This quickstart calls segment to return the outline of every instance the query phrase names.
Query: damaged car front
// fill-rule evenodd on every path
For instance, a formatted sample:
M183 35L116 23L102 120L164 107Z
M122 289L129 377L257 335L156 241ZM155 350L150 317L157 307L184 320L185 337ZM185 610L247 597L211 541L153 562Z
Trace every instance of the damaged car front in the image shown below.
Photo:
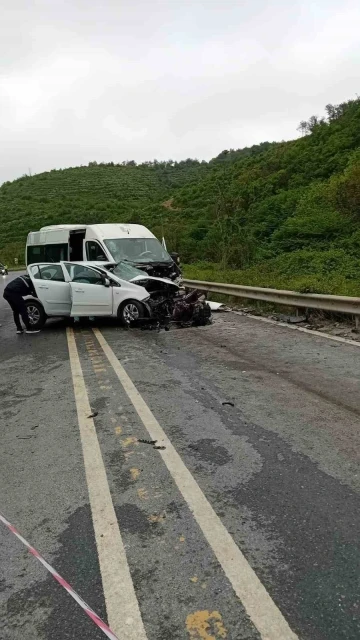
M140 270L149 276L169 279L177 283L181 281L180 259L178 254L169 254L164 246L154 237L139 238L129 237L104 239L104 244L116 262L123 261L127 262L135 268Z
M115 263L102 264L100 268L105 270L120 279L125 280L143 287L149 293L149 297L145 303L149 316L141 321L150 328L157 326L169 327L171 324L179 326L204 326L211 323L211 311L203 294L198 291L187 293L175 283L169 279L149 276L126 261Z

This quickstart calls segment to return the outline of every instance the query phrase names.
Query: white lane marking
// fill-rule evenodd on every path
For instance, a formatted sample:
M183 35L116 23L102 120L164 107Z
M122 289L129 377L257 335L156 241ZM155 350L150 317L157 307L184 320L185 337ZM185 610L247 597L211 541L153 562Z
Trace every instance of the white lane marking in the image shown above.
M127 395L132 403L152 440L157 440L159 444L165 445L166 449L161 451L161 455L168 469L218 560L238 597L241 601L252 622L259 632L263 640L296 640L297 636L290 627L227 530L224 526L172 444L107 342L99 330L93 327L93 331Z
M136 596L111 496L103 460L93 419L87 417L92 413L82 371L73 329L67 328L67 337L73 384L78 417L86 476L101 575L109 625L117 636L123 640L143 640L147 638L141 617L139 606Z
M234 314L260 321L265 323L272 324L276 326L284 327L290 329L295 330L315 336L317 336L353 346L360 347L360 342L344 338L337 336L333 336L326 333L314 330L310 330L303 327L294 326L287 323L276 321L269 318L265 318L260 316L255 316L250 314L246 314L239 311L232 311Z

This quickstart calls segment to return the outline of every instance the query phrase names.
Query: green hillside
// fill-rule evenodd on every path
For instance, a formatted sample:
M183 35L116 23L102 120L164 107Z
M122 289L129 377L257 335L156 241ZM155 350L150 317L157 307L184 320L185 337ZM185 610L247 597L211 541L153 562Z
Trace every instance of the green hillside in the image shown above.
M301 138L288 142L263 144L241 150L226 150L208 163L195 161L115 165L96 165L50 172L4 184L0 189L0 219L1 223L0 256L7 254L9 261L28 231L49 223L123 221L143 222L159 236L164 232L169 246L181 254L189 275L230 280L268 286L288 287L303 291L319 291L360 295L360 99L339 105L326 105L326 118L313 118L300 124Z
M189 159L181 162L151 162L138 165L131 161L119 165L91 162L89 166L54 170L33 176L24 176L12 182L6 182L0 188L0 254L11 261L14 252L23 254L24 242L29 231L36 230L45 225L62 223L85 223L127 221L137 222L145 209L154 204L165 202L172 192L208 170L208 164Z
M200 258L216 264L225 273L215 274L207 267L207 275L262 286L289 287L302 291L312 291L360 295L360 100L354 100L337 106L327 105L327 119L310 118L309 122L301 123L305 135L294 141L271 145L264 152L244 157L241 151L224 152L210 164L212 169L193 185L186 185L177 192L172 204L178 211L179 230L177 240L177 248L188 263ZM203 265L200 271L192 268L188 271L188 275L206 277Z

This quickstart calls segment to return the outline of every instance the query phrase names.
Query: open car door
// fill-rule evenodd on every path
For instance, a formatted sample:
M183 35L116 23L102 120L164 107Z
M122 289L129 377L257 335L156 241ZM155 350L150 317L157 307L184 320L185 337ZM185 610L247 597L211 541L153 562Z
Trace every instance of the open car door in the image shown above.
M28 266L28 272L34 286L38 298L41 302L47 315L52 316L69 316L71 307L70 284L66 282L67 276L62 265L57 263L41 263Z
M80 264L64 263L66 269L70 276L71 304L71 317L78 316L111 316L113 313L113 288L105 284L106 278L95 269Z

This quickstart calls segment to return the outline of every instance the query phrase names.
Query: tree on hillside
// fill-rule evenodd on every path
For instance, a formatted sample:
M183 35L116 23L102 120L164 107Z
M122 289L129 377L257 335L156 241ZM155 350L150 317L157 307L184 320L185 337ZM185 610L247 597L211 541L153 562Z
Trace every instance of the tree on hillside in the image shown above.
M208 237L208 249L225 270L236 263L239 266L244 267L248 265L253 254L253 242L245 228L242 218L243 210L243 201L240 195L235 195L227 192L223 185L219 182L217 186L218 195L213 208L214 222L212 229Z
M339 210L354 219L359 220L360 218L360 160L358 163L354 162L340 179L337 185L336 196L336 203Z
M327 104L325 108L325 110L327 114L328 120L331 121L336 119L339 117L338 112L338 106L330 104Z
M306 135L309 131L308 130L308 122L304 120L303 121L302 120L296 130L300 132L302 136Z
M314 115L310 117L308 121L302 120L297 128L297 130L301 132L302 135L305 135L311 133L318 127L326 123L325 117L321 117ZM327 105L330 106L332 105Z
M308 124L308 128L310 132L312 132L320 125L324 124L325 122L325 118L323 117L318 118L320 117L314 115L309 118Z
M350 109L351 109L353 105L359 104L360 100L358 96L356 99L351 100L335 105L330 104L326 105L325 110L327 114L328 120L330 122L337 120L342 116Z

